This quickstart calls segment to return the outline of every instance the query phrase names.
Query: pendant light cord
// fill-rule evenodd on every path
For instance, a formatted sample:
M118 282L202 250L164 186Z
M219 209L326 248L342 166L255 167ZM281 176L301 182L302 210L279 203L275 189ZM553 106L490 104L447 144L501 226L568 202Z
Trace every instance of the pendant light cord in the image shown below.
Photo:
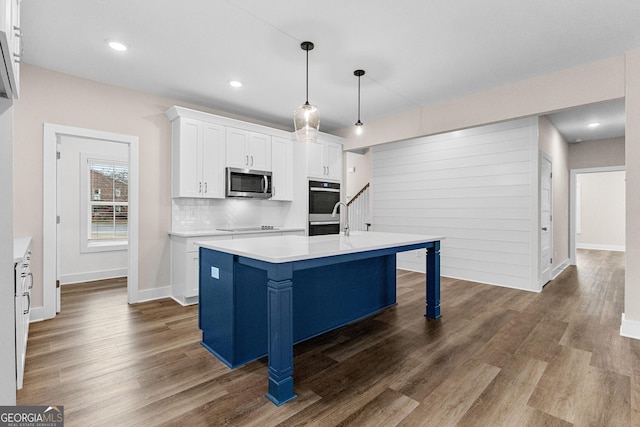
M309 49L306 49L306 104L309 104L308 100L309 86L308 69L309 71L308 62Z
M358 75L358 122L360 122L360 83L361 77L362 76Z
M356 126L362 126L362 123L360 118L361 116L361 76L365 75L365 71L361 69L358 69L353 72L354 75L357 76L358 80L358 91L357 112L357 119Z

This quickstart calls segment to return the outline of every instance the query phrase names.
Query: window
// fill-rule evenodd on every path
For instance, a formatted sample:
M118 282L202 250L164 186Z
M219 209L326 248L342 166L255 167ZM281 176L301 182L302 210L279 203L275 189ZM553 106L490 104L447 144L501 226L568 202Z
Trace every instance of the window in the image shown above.
M81 216L82 220L81 247L81 252L105 251L126 249L128 234L128 163L119 160L98 158L84 154L81 156L82 166L81 204L82 208Z

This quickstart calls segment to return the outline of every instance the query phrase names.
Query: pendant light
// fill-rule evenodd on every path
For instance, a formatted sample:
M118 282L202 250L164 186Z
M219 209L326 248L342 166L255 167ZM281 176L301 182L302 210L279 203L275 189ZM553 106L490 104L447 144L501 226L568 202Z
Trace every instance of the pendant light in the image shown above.
M362 134L362 128L363 124L360 119L360 78L365 74L364 70L359 69L354 71L354 75L358 77L358 109L357 122L355 123L356 129L356 134L358 135Z
M294 111L294 126L297 140L300 142L316 142L320 119L318 107L309 104L308 97L308 52L314 48L314 43L307 41L301 43L301 48L306 51L306 102Z

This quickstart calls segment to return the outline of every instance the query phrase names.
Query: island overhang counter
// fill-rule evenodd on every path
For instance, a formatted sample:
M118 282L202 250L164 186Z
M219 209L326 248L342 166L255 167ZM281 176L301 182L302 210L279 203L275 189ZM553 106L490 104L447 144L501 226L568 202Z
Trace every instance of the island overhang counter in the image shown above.
M440 236L374 232L352 232L350 236L338 235L316 236L280 236L234 240L222 240L197 243L200 247L199 266L199 301L198 322L203 335L202 345L232 369L267 355L268 359L269 384L266 396L278 406L294 398L293 379L293 344L300 342L371 315L396 303L396 253L426 248L426 317L432 319L440 317Z

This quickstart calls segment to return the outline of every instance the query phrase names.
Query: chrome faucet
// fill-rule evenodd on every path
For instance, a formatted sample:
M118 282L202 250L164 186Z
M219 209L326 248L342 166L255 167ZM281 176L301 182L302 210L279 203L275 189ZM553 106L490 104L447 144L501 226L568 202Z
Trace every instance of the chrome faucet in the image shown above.
M347 205L343 202L342 201L338 201L334 206L332 213L332 217L335 217L338 208L341 204L344 208L344 234L345 236L349 236L349 228L348 213L348 209Z

